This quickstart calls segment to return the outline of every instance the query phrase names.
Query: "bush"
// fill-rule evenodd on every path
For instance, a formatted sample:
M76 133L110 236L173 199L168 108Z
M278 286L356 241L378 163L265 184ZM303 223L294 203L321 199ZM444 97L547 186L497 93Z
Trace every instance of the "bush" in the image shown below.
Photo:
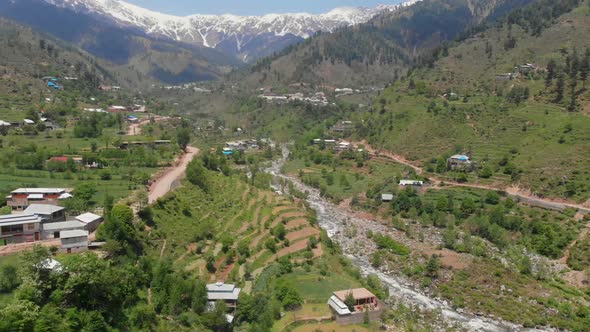
M388 235L374 235L373 239L379 249L386 249L395 254L405 256L410 253L410 249L404 245L396 241Z

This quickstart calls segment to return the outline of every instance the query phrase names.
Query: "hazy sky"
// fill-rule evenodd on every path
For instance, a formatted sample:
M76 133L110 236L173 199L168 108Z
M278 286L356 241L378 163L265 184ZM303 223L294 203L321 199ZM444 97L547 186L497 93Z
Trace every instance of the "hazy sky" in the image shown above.
M402 0L126 0L126 1L152 10L181 16L193 14L220 14L229 13L239 15L257 15L269 13L301 12L318 13L326 12L336 7L355 6L364 6L371 7L380 4L394 4L402 2Z

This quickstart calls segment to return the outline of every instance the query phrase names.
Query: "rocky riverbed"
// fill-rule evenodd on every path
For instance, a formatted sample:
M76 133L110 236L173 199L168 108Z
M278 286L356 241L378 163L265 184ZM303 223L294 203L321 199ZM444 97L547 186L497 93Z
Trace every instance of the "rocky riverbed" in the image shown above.
M291 181L297 190L308 193L306 201L316 211L319 224L328 234L331 239L340 245L343 251L361 271L364 275L373 274L377 275L389 288L392 298L398 301L430 311L439 311L446 322L437 327L432 327L435 331L443 328L446 324L457 325L469 331L484 331L489 332L512 331L542 331L537 329L530 329L504 321L472 314L459 310L455 310L447 301L429 296L423 292L397 271L382 271L374 268L370 263L370 256L375 249L372 240L366 237L368 231L375 233L390 233L391 229L383 224L356 216L321 197L319 191L302 183L299 179L281 173L282 168L289 155L289 150L284 147L282 158L274 162L266 171L278 178ZM357 230L356 236L352 237L346 231L352 228Z

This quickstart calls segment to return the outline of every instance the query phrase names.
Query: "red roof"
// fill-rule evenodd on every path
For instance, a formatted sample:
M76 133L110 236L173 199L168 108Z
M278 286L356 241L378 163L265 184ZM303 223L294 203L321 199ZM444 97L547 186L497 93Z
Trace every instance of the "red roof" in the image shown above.
M66 163L68 161L68 157L64 156L59 156L61 157L53 157L48 160L51 162L59 162Z

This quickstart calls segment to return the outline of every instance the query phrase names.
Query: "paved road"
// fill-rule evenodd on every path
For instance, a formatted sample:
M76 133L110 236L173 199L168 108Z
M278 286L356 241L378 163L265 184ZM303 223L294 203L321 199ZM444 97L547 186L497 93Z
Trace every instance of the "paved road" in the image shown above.
M167 169L162 173L158 175L156 180L150 185L149 192L149 196L148 200L150 204L167 194L172 188L173 184L184 176L187 166L194 157L199 154L199 149L189 146L186 151L175 163L175 164Z

